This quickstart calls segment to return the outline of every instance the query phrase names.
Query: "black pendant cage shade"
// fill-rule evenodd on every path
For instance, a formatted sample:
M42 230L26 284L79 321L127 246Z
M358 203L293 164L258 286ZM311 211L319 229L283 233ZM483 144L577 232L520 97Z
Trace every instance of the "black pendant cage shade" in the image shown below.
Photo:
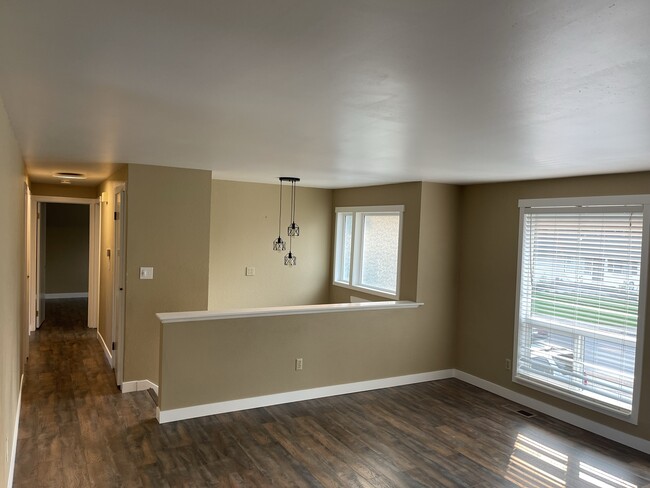
M280 252L286 250L286 246L285 243L279 235L278 238L273 241L273 250L276 251Z
M300 234L300 230L299 226L296 225L294 221L288 228L287 232L288 236L293 237L298 237Z
M295 266L297 263L296 257L291 251L285 255L284 260L284 264L288 266Z
M289 253L286 254L284 258L284 264L288 266L296 266L296 257L292 250L292 238L300 236L300 228L295 222L296 183L300 181L300 179L295 177L280 177L279 205L278 236L273 242L273 250L280 252L286 250L286 242L281 238L282 216L282 201L283 185L286 181L291 184L291 223L287 229L287 234L289 238Z

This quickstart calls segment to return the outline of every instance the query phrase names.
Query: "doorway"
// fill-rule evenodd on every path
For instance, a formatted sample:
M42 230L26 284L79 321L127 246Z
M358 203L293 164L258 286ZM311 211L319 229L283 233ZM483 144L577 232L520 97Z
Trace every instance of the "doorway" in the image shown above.
M29 280L29 331L33 332L42 325L47 316L47 299L87 298L87 327L96 328L98 323L99 255L99 203L96 199L38 196L31 195L29 227L30 231L30 258L28 262L31 268L27 274L34 278ZM73 234L77 234L82 239L73 239Z
M82 325L87 322L87 314L89 267L89 239L90 229L89 214L90 210L88 205L64 203L55 203L39 202L39 233L40 255L36 257L39 264L37 272L39 303L37 329L46 318L50 318L54 306L59 309L58 316L65 316L74 309L78 315L77 320Z

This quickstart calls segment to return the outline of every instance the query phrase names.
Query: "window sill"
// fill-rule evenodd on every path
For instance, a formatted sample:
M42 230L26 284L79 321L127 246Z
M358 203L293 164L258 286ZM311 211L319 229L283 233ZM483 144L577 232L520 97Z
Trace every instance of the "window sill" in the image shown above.
M390 292L386 292L370 288L368 288L356 285L350 285L343 283L334 281L332 284L335 286L364 293L370 295L372 295L393 300L398 300L398 293L392 294Z

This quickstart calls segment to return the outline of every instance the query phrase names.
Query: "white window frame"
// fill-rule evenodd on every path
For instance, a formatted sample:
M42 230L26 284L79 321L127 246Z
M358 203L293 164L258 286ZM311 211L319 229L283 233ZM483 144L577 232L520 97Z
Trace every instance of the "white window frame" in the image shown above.
M520 215L519 230L517 280L515 315L514 348L513 355L512 381L530 388L636 425L638 420L643 368L642 363L644 351L644 334L646 315L646 304L648 269L648 255L650 236L650 195L623 195L619 196L604 196L569 198L529 199L519 200ZM518 376L518 364L520 304L522 264L522 253L525 209L534 208L549 208L550 210L571 207L587 207L605 206L641 206L643 215L643 229L641 255L637 330L635 358L635 366L631 412L626 414L582 396L573 395L541 382L537 382L526 377Z
M404 205L399 205L385 206L343 207L335 207L335 231L333 273L333 285L358 291L386 298L399 299L400 285ZM396 289L394 293L388 290L369 287L361 284L362 256L364 232L364 218L368 215L399 215L398 253L397 264ZM344 216L352 216L352 231L349 281L342 280L343 260L343 249L344 243L342 235L343 229L342 221Z

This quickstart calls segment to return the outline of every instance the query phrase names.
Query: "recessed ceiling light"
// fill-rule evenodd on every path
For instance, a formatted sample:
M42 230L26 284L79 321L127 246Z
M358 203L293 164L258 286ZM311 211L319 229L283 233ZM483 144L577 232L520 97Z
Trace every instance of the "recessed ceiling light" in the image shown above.
M82 180L87 178L85 174L72 172L58 172L53 174L54 177L57 178L64 180Z

